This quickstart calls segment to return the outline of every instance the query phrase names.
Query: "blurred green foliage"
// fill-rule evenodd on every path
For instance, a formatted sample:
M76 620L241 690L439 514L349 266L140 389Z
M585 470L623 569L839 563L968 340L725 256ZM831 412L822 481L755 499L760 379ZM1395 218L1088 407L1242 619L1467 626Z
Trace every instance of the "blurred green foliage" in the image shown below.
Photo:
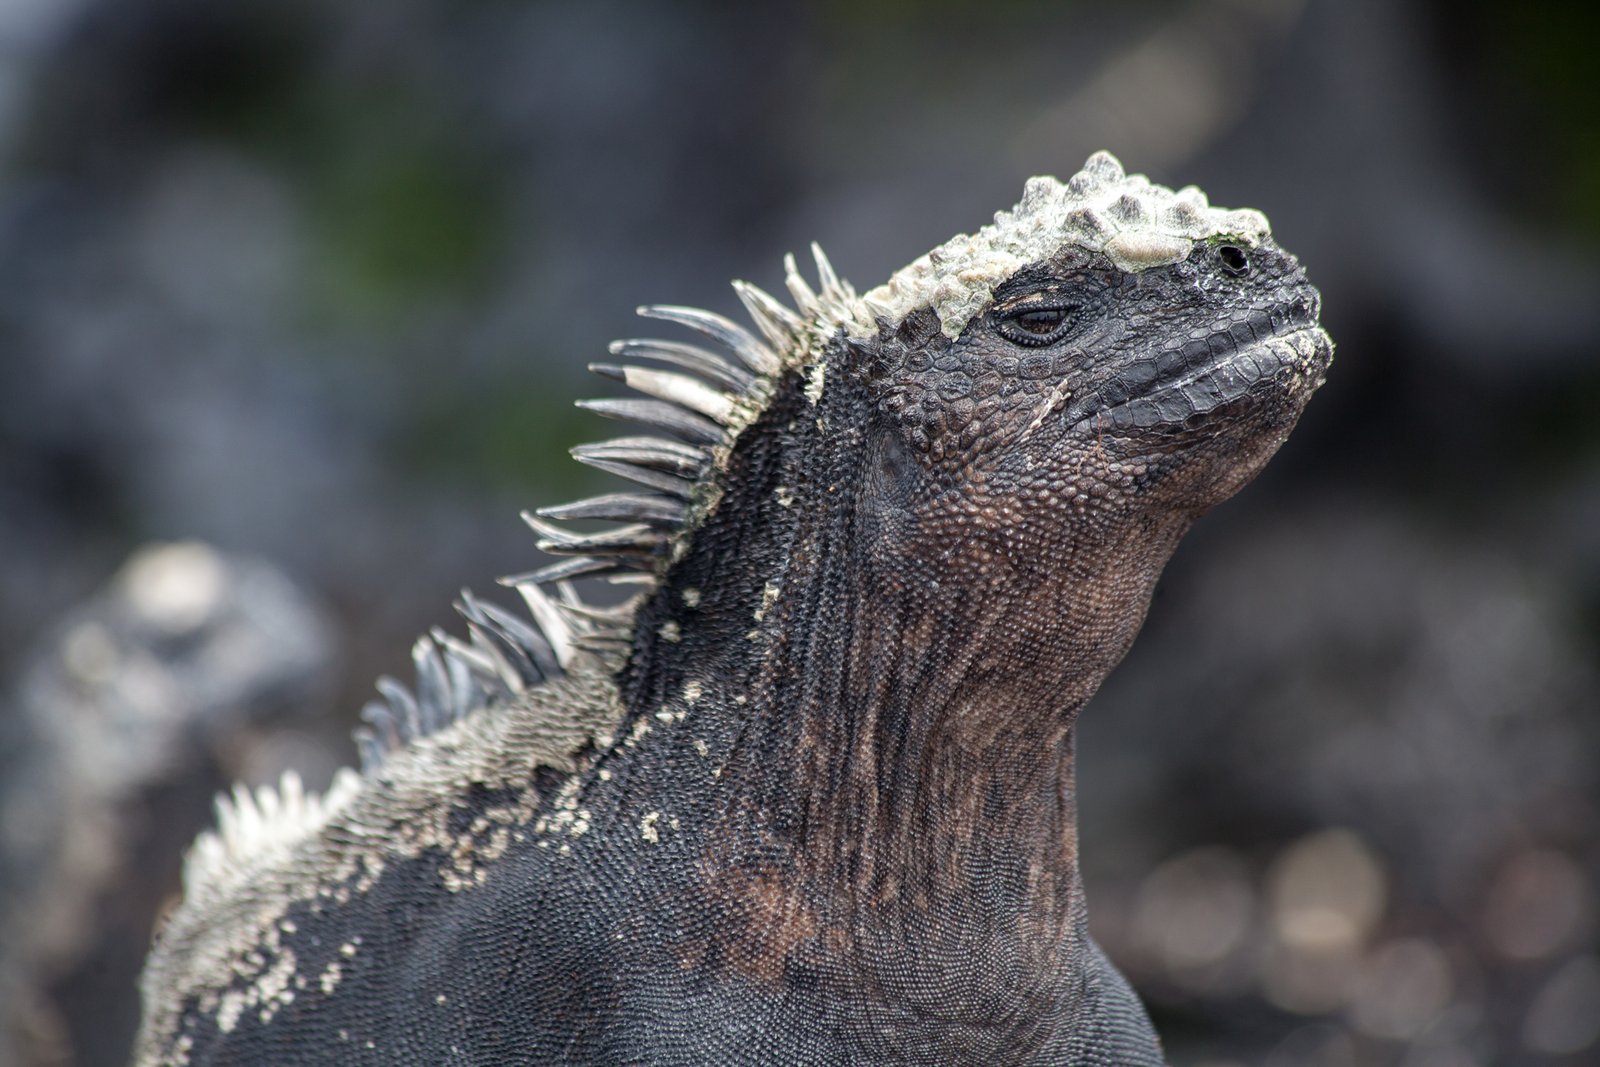
M486 488L518 491L531 502L536 492L541 503L580 496L597 488L600 477L568 458L567 451L573 444L605 436L592 414L574 407L566 395L514 387L488 392L477 386L446 387L429 392L410 413L389 443L395 463L419 479L445 482L462 489Z
M424 103L403 89L392 93L378 91L326 98L310 124L304 154L296 161L308 203L314 244L309 306L319 315L352 316L373 328L400 319L414 302L437 296L471 296L491 277L501 230L501 199L489 166Z
M369 63L352 67L326 61L319 53L314 11L299 5L250 5L241 16L190 30L190 37L167 46L168 89L155 91L155 106L185 125L269 167L284 180L307 214L310 245L304 279L307 311L317 324L378 331L403 328L409 310L434 298L471 298L491 278L503 221L503 169L470 131L479 128L456 112L464 107L451 86L436 85L417 67L376 47Z

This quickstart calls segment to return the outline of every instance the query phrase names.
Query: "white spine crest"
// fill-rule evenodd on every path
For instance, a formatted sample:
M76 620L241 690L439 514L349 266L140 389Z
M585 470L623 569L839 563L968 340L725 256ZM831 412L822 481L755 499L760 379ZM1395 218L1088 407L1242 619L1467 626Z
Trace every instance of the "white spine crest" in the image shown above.
M287 772L278 786L239 786L217 800L218 827L195 840L185 865L186 907L203 906L244 891L256 872L289 863L298 848L347 808L395 753L461 723L484 709L508 705L555 678L594 671L604 653L631 642L636 598L612 608L594 608L579 597L568 579L585 576L651 587L660 564L682 547L692 526L715 506L716 475L736 438L764 409L777 379L792 368L815 362L826 336L843 324L866 329L855 290L838 278L819 247L813 246L820 285L813 291L788 257L786 282L799 311L745 281L733 283L760 336L710 311L670 306L641 307L640 314L690 328L711 344L636 339L613 343L611 353L672 365L674 372L633 363L592 367L647 398L582 402L600 414L639 422L671 436L626 437L574 449L580 461L634 481L650 492L615 493L523 514L542 550L570 558L532 572L501 579L523 599L527 615L516 614L464 591L456 607L466 621L466 640L436 628L413 646L414 682L409 686L387 676L376 683L382 698L367 704L357 739L367 777L342 770L323 797L306 792L295 772ZM573 532L560 521L611 519L622 524L599 532ZM567 752L553 750L547 758L559 765Z
M360 790L361 778L355 771L345 767L336 774L327 791L320 795L306 791L296 771L285 771L278 786L262 785L252 791L241 783L234 786L231 795L219 795L215 801L217 829L200 834L185 859L183 880L191 905L196 892L213 894L227 891L259 865L280 860L294 843L316 832Z

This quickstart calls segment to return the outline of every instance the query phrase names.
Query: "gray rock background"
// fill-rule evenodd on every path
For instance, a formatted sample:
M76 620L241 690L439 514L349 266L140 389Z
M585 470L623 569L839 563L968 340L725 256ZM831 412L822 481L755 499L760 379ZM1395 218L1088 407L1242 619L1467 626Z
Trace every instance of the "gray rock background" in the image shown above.
M1030 173L1067 174L1099 146L1166 184L1200 183L1219 204L1260 206L1319 283L1339 353L1329 384L1265 476L1198 527L1167 572L1144 636L1085 717L1080 747L1090 899L1103 940L1145 993L1181 1067L1575 1065L1600 1058L1600 789L1600 109L1590 50L1600 21L1585 5L1301 0L1099 3L661 5L493 0L14 0L0 5L0 694L0 884L7 1063L121 1063L132 1031L138 934L175 885L178 851L227 779L269 780L293 765L314 785L354 756L346 735L376 673L403 670L411 636L447 618L454 593L536 562L515 511L596 488L564 448L608 432L569 400L606 391L581 371L649 300L735 310L729 276L777 286L780 253L819 239L844 274L864 285L1014 200ZM174 632L138 623L123 562L142 544L202 540L178 563L230 581ZM191 696L150 705L80 639L89 619ZM252 659L213 658L247 632ZM151 759L151 736L171 740L172 765Z

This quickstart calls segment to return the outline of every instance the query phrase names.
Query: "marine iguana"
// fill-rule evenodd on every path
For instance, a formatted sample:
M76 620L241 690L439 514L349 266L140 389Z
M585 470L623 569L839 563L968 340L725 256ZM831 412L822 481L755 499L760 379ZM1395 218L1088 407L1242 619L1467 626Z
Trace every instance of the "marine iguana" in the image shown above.
M1134 639L1165 561L1195 518L1245 485L1286 438L1332 359L1316 292L1257 211L1213 209L1199 189L1168 190L1098 152L1069 182L1032 178L1016 208L928 253L860 297L816 251L817 287L786 260L793 309L749 284L734 284L758 332L705 311L657 305L640 313L698 331L711 345L627 339L611 349L632 362L594 367L644 395L584 405L666 433L574 448L575 457L643 487L526 515L544 550L571 558L505 581L525 598L531 619L465 595L466 640L436 630L414 646L415 688L384 678L361 742L364 763L314 799L294 779L219 803L220 828L195 842L185 870L186 898L161 931L145 975L140 1063L1162 1064L1160 1047L1139 1000L1089 936L1077 858L1073 749L1074 718ZM613 610L586 604L569 583L580 576L638 582L635 599ZM593 518L623 524L595 533L560 525Z

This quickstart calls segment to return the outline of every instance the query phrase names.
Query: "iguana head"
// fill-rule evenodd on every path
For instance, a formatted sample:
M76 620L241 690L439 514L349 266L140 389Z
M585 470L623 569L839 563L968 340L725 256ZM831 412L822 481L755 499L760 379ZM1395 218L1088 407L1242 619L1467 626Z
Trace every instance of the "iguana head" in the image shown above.
M708 311L672 306L641 307L641 314L691 328L711 344L636 338L612 344L626 362L592 365L646 397L583 402L584 407L662 432L577 447L577 459L643 486L525 515L558 563L506 579L526 599L535 626L471 596L463 600L471 646L438 632L417 644L418 693L387 680L361 742L369 768L389 749L572 667L587 649L628 653L627 715L653 714L691 675L749 680L781 659L773 650L836 633L830 618L861 634L852 655L871 646L874 616L901 647L944 656L944 674L981 659L1014 690L1003 698L1050 708L1080 706L1133 639L1159 571L1193 519L1246 484L1283 441L1331 362L1332 344L1318 324L1319 296L1258 211L1214 209L1194 186L1175 192L1132 174L1102 151L1066 182L1034 177L1018 205L972 235L956 236L863 295L839 278L818 248L815 288L788 259L786 281L793 307L746 283L734 283L760 335ZM603 612L584 602L567 582L582 576L644 584L653 594ZM932 650L931 619L947 623L938 640L967 643L966 653ZM562 523L604 519L623 524L595 532Z
M546 549L580 556L539 578L620 569L650 570L662 587L629 636L640 661L665 627L677 656L702 665L720 658L729 639L775 626L772 600L817 585L816 567L837 569L861 590L861 611L878 610L898 596L902 612L963 610L983 619L1010 617L1003 628L974 621L975 637L1028 636L1000 658L1039 648L1081 661L1084 698L1133 638L1156 576L1192 519L1248 482L1283 441L1328 367L1332 344L1318 325L1319 298L1294 258L1277 247L1260 212L1212 208L1198 188L1169 191L1098 153L1069 182L1032 178L1019 205L973 235L957 236L859 297L818 254L819 288L804 281L790 260L787 281L795 310L745 283L737 287L763 338L709 313L669 307L642 310L701 331L735 356L724 360L704 349L660 341L621 341L613 351L676 364L695 376L622 366L598 368L656 399L592 401L600 412L655 425L682 443L632 439L578 450L579 458L644 483L659 495L604 498L543 512L550 518L614 518L637 523L605 534L574 534L538 521Z
M599 746L717 707L729 731L759 719L786 738L750 747L751 760L808 750L825 763L866 735L911 764L940 752L1051 749L1134 638L1163 565L1194 518L1247 483L1283 441L1327 370L1332 344L1318 325L1319 297L1257 211L1213 209L1197 188L1170 191L1097 153L1067 182L1035 177L1014 209L914 261L880 287L858 296L818 251L815 287L788 261L789 306L749 284L735 283L757 332L705 311L659 305L640 312L699 332L710 344L635 338L612 345L619 362L594 366L645 397L588 401L584 406L661 432L578 447L576 458L643 486L530 514L543 549L570 558L507 580L526 598L534 626L487 602L465 598L470 644L437 632L417 645L418 691L385 682L386 701L367 708L366 765L380 766L384 752L555 675L580 669L618 672L623 719ZM647 595L603 612L580 599L567 580L591 576L644 584ZM887 765L882 754L856 790L831 794L867 813L898 794L868 785ZM602 531L565 525L591 519L622 523ZM960 725L962 739L937 741L937 731Z
M1172 512L1191 518L1244 485L1282 442L1327 369L1332 345L1317 323L1320 298L1293 257L1276 247L1259 212L1214 210L1195 187L1175 193L1138 176L1127 177L1112 157L1100 152L1065 185L1047 177L1030 180L1020 205L974 235L958 237L909 266L864 299L877 329L849 342L853 372L866 384L877 410L870 448L878 460L861 502L866 513L944 515L967 532L999 526L1018 529L1005 543L1010 554L1060 554L1063 533L1080 540L1098 528ZM896 535L915 538L917 524L901 520Z

